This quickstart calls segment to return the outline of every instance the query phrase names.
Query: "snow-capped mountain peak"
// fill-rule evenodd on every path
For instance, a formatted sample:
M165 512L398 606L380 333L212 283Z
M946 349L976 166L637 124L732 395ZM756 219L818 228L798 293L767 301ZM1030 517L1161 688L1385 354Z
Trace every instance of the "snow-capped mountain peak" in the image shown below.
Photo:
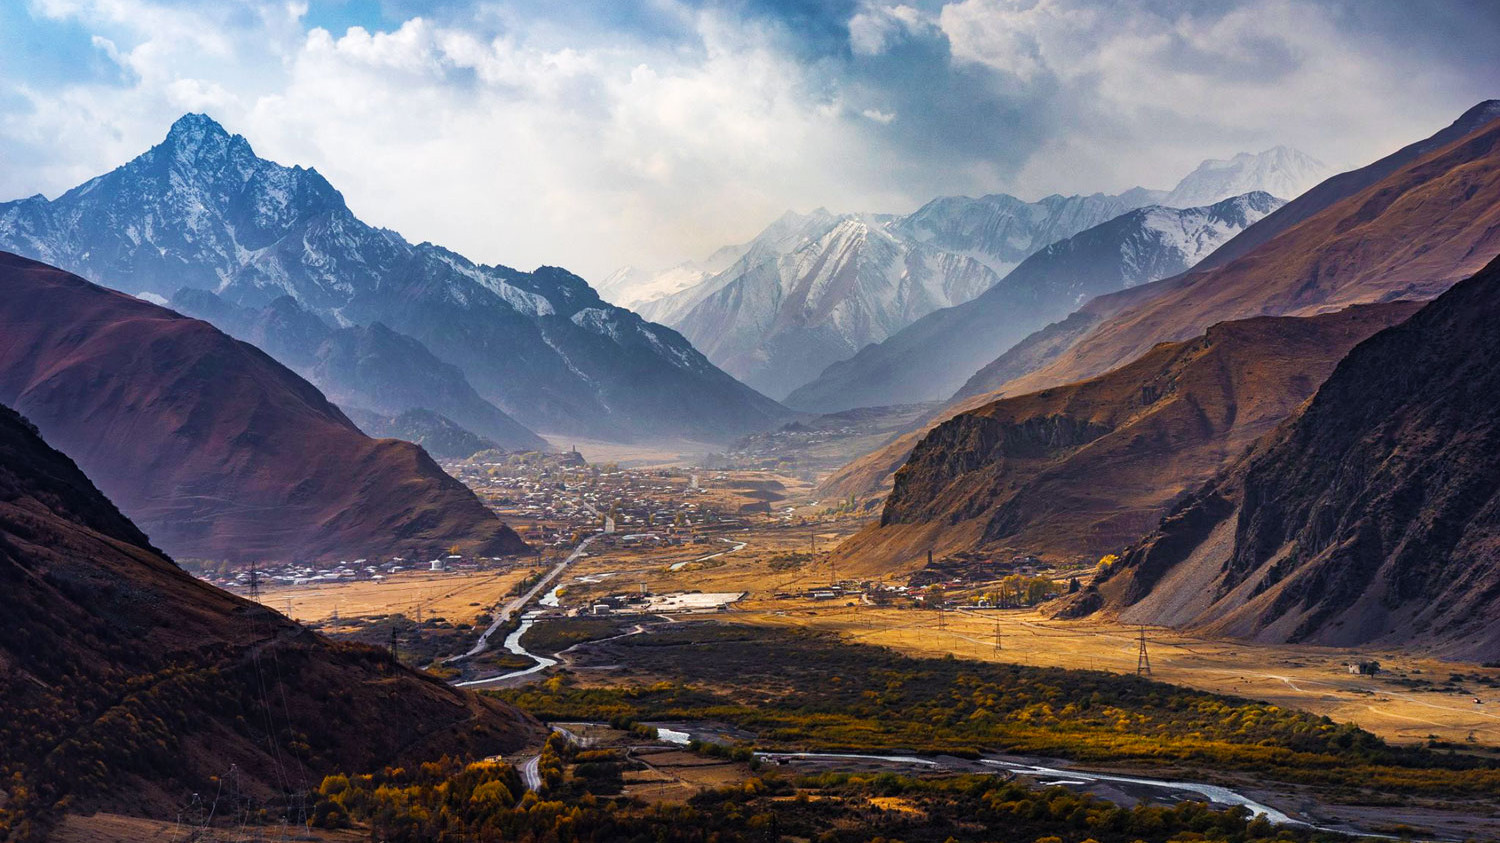
M636 314L605 304L581 277L551 266L531 272L480 264L434 244L412 244L393 232L373 227L356 218L330 183L314 170L280 165L256 156L247 140L199 113L177 119L162 142L124 165L50 202L31 200L0 204L0 247L38 258L129 293L172 299L184 288L217 297L232 307L258 310L284 297L328 325L343 328L380 323L423 344L434 357L461 370L482 397L541 429L618 437L639 433L718 437L747 430L785 414L784 410L717 370L675 332L649 328Z
M1293 199L1330 175L1330 169L1323 163L1295 149L1285 146L1277 146L1256 154L1240 153L1228 159L1209 159L1204 161L1161 199L1158 204L1181 208L1209 205L1229 197L1261 190L1286 200Z

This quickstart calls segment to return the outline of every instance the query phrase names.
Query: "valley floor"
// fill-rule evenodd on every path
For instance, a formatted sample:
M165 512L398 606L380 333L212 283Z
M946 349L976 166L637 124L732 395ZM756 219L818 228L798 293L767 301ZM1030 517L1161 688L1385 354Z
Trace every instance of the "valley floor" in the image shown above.
M1042 609L944 611L940 630L936 611L874 607L859 599L821 600L776 598L776 594L801 593L847 576L821 562L785 568L788 555L810 551L815 534L819 550L830 548L859 525L849 521L809 525L751 524L729 536L746 548L702 564L682 564L685 554L594 553L570 572L568 602L576 605L619 588L619 582L644 583L652 592L748 592L730 611L735 621L773 626L826 629L855 642L883 645L914 655L945 655L985 661L1136 673L1140 629L1102 620L1051 620ZM1424 743L1433 738L1453 744L1500 746L1500 668L1439 660L1412 653L1218 641L1163 628L1146 629L1152 678L1193 688L1257 699L1353 723L1396 743ZM1350 675L1348 663L1376 660L1383 666L1376 676Z

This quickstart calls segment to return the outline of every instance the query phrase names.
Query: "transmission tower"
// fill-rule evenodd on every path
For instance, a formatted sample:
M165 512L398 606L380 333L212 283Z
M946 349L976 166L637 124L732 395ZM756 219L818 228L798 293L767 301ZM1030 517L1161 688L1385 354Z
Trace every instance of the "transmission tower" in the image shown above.
M997 618L995 622L994 641L994 650L997 655L1003 648L1001 626L999 619Z
M249 578L249 599L255 602L260 602L261 595L260 584L261 582L257 566L252 565Z
M1147 649L1147 641L1145 628L1143 624L1140 628L1137 675L1149 675L1152 673Z
M390 654L393 661L399 661L399 655L396 626L392 624L390 632L390 642L389 644Z

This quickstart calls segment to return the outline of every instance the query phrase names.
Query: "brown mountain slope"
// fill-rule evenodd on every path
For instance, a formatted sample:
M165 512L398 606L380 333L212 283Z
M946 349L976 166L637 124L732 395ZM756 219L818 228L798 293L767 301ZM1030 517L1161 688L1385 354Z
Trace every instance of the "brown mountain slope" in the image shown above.
M1499 260L1443 295L1403 324L1381 332L1350 352L1302 411L1162 521L1159 528L1131 551L1099 588L1109 607L1130 621L1202 627L1216 633L1274 641L1299 641L1335 645L1420 643L1443 655L1488 659L1500 657L1500 403L1500 351L1493 328L1500 318L1500 264Z
M1398 299L1430 299L1481 268L1500 251L1500 121L1491 121L1487 126L1417 159L1367 188L1324 209L1240 257L1214 269L1170 279L1163 292L1101 323L1049 365L1001 386L1007 394L1019 394L1096 375L1134 359L1159 342L1189 338L1215 322L1264 315L1309 315L1358 303Z
M35 422L52 443L71 455L108 496L160 545L178 557L221 560L309 559L397 553L437 553L455 545L467 551L496 555L526 551L526 546L463 485L446 474L421 449L406 442L369 439L313 387L252 346L231 339L207 324L92 284L46 265L0 252L0 398Z
M984 368L925 426L836 472L819 487L824 496L874 495L890 487L890 472L901 465L921 436L941 421L1004 396L1020 395L1091 377L1139 357L1157 343L1195 338L1213 323L1265 315L1310 315L1364 302L1430 298L1500 254L1500 101L1489 101L1467 111L1453 126L1361 169L1333 177L1239 234L1189 273L1093 299L1067 319L1033 335Z
M1420 305L1401 302L1360 306L1315 317L1264 317L1215 325L1195 340L1160 345L1127 366L1087 381L997 401L944 422L924 438L898 473L880 521L839 548L842 555L887 568L922 556L927 551L981 550L1003 554L1031 554L1060 560L1091 559L1117 551L1157 523L1173 498L1205 481L1298 408L1354 344L1411 315Z
M218 590L187 575L148 544L146 537L95 488L70 459L47 446L28 423L8 408L0 407L0 586L5 593L0 638L0 840L38 834L59 810L96 808L170 818L196 794L219 795L225 816L264 804L275 817L289 805L282 795L314 785L327 772L430 759L449 753L473 756L509 751L538 737L538 726L515 710L400 667L381 651L329 642L268 609Z
M889 493L895 473L907 460L918 443L939 424L961 413L977 409L1001 397L1001 393L961 394L952 401L916 423L913 429L898 434L880 448L849 463L823 480L818 488L819 496L827 498L862 498ZM1105 319L1150 294L1155 285L1143 285L1113 294L1096 297L1065 319L1031 335L989 365L1019 375L1040 367L1061 353Z

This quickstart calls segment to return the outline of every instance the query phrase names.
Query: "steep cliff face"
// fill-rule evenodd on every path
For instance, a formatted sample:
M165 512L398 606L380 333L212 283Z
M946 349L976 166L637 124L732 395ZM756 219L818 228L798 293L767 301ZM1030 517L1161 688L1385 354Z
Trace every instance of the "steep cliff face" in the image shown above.
M1500 263L1493 263L1402 324L1379 333L1349 353L1303 411L1162 521L1158 529L1128 553L1117 573L1100 586L1108 606L1125 618L1204 627L1218 632L1259 639L1343 645L1422 642L1445 654L1492 657L1500 645L1500 411L1494 397L1500 389L1500 351L1492 328L1500 314Z
M1348 350L1372 334L1411 315L1420 305L1405 302L1363 306L1310 318L1262 318L1219 324L1194 341L1161 345L1133 363L1094 380L995 402L945 421L924 438L897 474L880 523L839 550L844 555L915 559L931 541L940 549L1033 554L1061 560L1090 559L1121 549L1159 519L1175 497L1205 481L1299 407Z
M0 252L0 400L24 412L54 444L70 453L108 495L166 550L182 558L243 561L342 558L363 555L437 553L455 545L485 556L527 552L523 541L415 444L369 438L312 386L253 346L232 339L208 324L98 286L46 265Z
M330 642L266 608L205 584L182 571L97 490L69 458L46 445L35 428L10 409L0 406L0 585L5 595L0 637L0 747L0 830L17 835L28 825L39 834L60 810L104 809L170 819L197 793L222 795L227 814L268 809L271 819L288 810L296 823L295 799L331 772L434 760L446 753L475 758L514 750L540 738L539 724L509 706L474 696L398 665L382 651Z

